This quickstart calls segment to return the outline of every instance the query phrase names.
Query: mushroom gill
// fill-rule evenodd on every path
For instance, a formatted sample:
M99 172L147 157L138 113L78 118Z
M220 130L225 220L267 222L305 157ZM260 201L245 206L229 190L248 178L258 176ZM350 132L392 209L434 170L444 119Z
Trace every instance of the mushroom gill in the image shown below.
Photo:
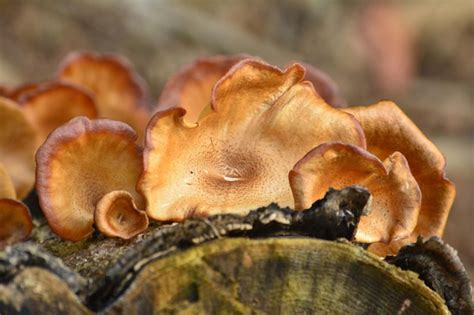
M97 202L107 193L117 190L124 190L130 193L139 206L143 205L141 197L135 190L135 186L142 168L142 150L136 143L137 136L135 131L124 123L106 119L90 120L84 117L77 117L54 130L39 149L36 156L37 164L37 179L36 186L41 207L52 230L63 238L75 241L83 239L92 233L93 229L94 213Z
M324 142L339 141L365 147L365 139L358 123L352 116L330 106L319 97L310 82L303 81L305 69L296 63L283 71L257 60L246 59L234 66L214 87L211 99L212 111L196 124L189 124L183 118L187 111L180 108L158 112L148 125L144 155L144 170L137 187L146 199L148 216L158 220L182 220L191 216L205 216L217 213L246 213L250 210L274 202L282 206L293 206L293 199L288 182L288 173L297 161L311 149Z

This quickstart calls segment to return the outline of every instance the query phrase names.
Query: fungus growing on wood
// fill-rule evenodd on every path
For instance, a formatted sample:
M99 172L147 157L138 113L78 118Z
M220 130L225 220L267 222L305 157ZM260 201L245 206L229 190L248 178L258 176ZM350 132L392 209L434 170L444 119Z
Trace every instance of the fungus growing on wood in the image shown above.
M30 235L33 227L31 215L27 207L19 201L7 198L0 198L0 249L6 246L25 239Z
M408 237L414 229L417 222L421 200L421 193L416 181L411 174L405 158L399 152L395 152L383 162L373 155L361 148L340 143L325 143L315 148L296 164L289 174L290 184L295 201L295 206L297 210L307 209L317 200L321 199L329 188L339 189L352 185L360 185L366 187L372 195L372 200L368 216L361 217L355 239L360 242L370 243L377 242L385 242Z
M304 83L304 68L297 63L283 71L257 60L246 59L234 66L214 87L211 102L212 111L195 125L190 124L183 120L186 111L180 108L157 113L147 127L146 144L144 156L144 170L137 187L147 199L147 214L152 218L160 220L180 220L192 216L205 216L217 213L246 213L250 210L275 202L282 206L293 206L293 199L288 182L288 173L297 161L310 150L323 142L338 141L365 147L365 139L358 123L353 117L327 104L317 94L309 81Z
M171 108L178 107L183 107L186 111L186 120L192 122L196 122L201 116L210 112L211 93L213 87L217 81L225 75L230 68L240 61L246 58L246 55L231 55L229 56L221 55L196 59L193 63L186 65L169 78L163 89L159 98L156 110L161 111Z
M148 227L149 221L145 211L139 210L135 204L133 196L128 191L113 191L103 196L97 204L95 214L95 223L99 231L110 237L119 237L123 239L129 239L145 231Z
M37 145L37 136L36 132L27 119L19 106L11 100L0 97L0 124L1 128L0 137L0 160L12 181L18 199L22 199L30 192L34 185L35 175L35 167L34 156Z
M40 142L43 142L51 131L73 118L77 116L85 116L89 118L97 118L97 110L93 99L88 93L77 86L65 83L57 82L47 84L43 85L21 97L20 104L27 118L39 133Z
M186 65L168 79L159 98L156 110L163 111L170 108L181 107L186 110L186 120L192 123L197 121L204 116L211 112L210 104L211 100L212 89L215 84L220 79L236 64L250 56L243 54L237 55L220 55L196 59L193 63ZM333 80L325 73L308 64L300 63L305 68L306 72L304 79L311 82L320 96L328 103L336 107L343 107L346 103L340 94L337 86Z
M36 156L37 164L37 179L36 186L41 207L52 230L63 238L75 241L86 238L93 230L94 212L98 201L107 193L117 190L124 190L129 192L140 207L142 201L140 196L134 189L142 168L142 150L135 142L137 138L136 132L124 123L106 119L90 120L84 117L76 117L69 122L54 130L39 149Z
M67 56L62 64L58 75L59 79L76 84L87 89L93 94L98 110L99 116L125 122L135 129L140 137L142 136L150 115L145 106L145 96L144 81L134 71L130 63L123 58L116 55L101 55L88 52L77 52Z
M345 110L354 115L362 125L367 141L367 150L383 160L396 151L401 152L407 159L410 169L420 188L422 196L422 202L417 225L410 238L393 242L387 246L383 244L373 245L373 249L379 254L384 256L389 253L396 253L401 246L416 240L417 236L441 236L444 230L449 212L455 197L455 185L445 177L445 159L439 150L393 102L383 101L373 105L349 108Z

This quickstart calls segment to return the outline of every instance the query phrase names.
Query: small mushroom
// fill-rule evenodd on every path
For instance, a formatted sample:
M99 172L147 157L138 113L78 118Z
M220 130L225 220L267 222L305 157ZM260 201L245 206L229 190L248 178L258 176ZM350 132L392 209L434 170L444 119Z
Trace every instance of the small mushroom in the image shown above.
M0 198L0 249L6 246L25 239L30 235L33 227L31 215L27 207L19 201L7 198Z
M454 184L445 177L445 160L442 154L436 147L400 109L397 105L389 101L383 101L373 105L348 108L344 109L355 116L362 126L367 140L367 150L383 160L390 156L395 151L401 152L407 159L410 169L420 188L422 196L422 201L417 226L409 239L395 241L388 245L381 244L372 246L377 247L377 253L384 256L390 253L396 253L401 246L416 240L419 235L426 237L433 236L442 236L447 220L449 212L454 200L456 192Z
M135 204L133 196L128 191L112 191L103 196L97 204L95 214L95 223L99 231L110 237L119 237L123 239L129 239L145 231L148 227L149 221L145 211L139 210Z
M293 206L293 199L288 182L288 173L297 161L311 149L324 142L339 141L365 147L364 136L357 121L352 116L330 106L319 97L310 82L303 82L304 68L296 64L283 71L257 60L246 59L234 66L214 87L211 99L212 111L196 124L189 124L183 118L186 112L179 108L157 113L147 127L146 146L144 153L144 170L137 187L147 200L147 215L158 220L182 220L191 216L205 216L218 213L236 213L245 214L250 210L276 202L282 207Z
M58 75L58 79L78 85L90 91L94 98L98 110L99 116L125 122L135 129L141 138L147 123L150 117L150 113L145 106L145 96L144 81L134 71L130 63L122 57L115 55L101 55L88 52L77 52L68 55L63 62Z
M77 86L65 83L55 82L39 86L36 90L33 90L20 98L20 104L26 116L33 126L38 130L40 141L42 143L51 131L73 118L77 116L85 116L89 118L97 118L97 110L93 99L88 93Z
M135 186L142 169L142 150L135 142L137 138L136 132L125 123L104 119L90 120L84 117L77 117L54 130L39 149L36 156L37 164L37 179L36 186L41 207L52 230L64 239L76 241L86 238L93 230L94 212L98 201L107 193L117 190L124 190L132 194L137 205L142 206L141 196L135 191Z
M0 97L0 124L1 128L0 135L0 160L13 183L16 193L17 199L22 199L30 192L34 185L35 175L35 169L34 156L37 145L37 134L33 127L26 118L20 107L14 102L8 99Z
M163 89L159 98L156 110L161 111L171 108L178 107L183 107L186 111L186 121L195 122L201 117L211 112L210 107L212 89L216 82L224 76L232 66L248 56L242 54L240 55L229 55L231 56L219 55L210 57L200 58L188 65L186 65L169 78Z
M383 162L373 155L358 147L340 143L325 143L311 151L289 172L289 178L295 201L295 208L300 210L309 208L315 201L321 199L329 188L339 189L352 185L360 185L366 187L372 195L372 200L368 216L361 217L355 239L360 242L368 243L389 241L408 237L416 227L421 201L421 194L418 186L411 173L405 158L399 152L395 152Z

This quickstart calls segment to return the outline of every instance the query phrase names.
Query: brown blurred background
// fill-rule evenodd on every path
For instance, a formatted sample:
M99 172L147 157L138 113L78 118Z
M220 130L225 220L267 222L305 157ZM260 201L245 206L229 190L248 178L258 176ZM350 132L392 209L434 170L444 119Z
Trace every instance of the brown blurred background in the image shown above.
M445 239L458 250L472 277L474 273L474 246L471 233L474 228L474 119L473 98L474 76L474 4L473 0L366 1L322 0L134 0L68 0L0 0L0 85L13 86L23 82L44 80L53 76L59 61L71 50L93 50L119 53L128 57L148 82L151 100L155 99L169 75L198 56L244 52L261 57L270 63L282 66L293 60L305 61L322 69L335 79L350 104L369 104L388 97L398 103L447 156L447 176L456 183L458 193L446 230Z

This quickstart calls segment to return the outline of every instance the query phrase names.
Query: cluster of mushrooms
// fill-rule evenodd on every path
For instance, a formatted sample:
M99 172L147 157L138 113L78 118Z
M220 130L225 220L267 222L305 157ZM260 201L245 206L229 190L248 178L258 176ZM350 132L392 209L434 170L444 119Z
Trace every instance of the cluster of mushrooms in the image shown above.
M28 238L33 226L28 208L21 202L35 185L41 208L51 229L63 239L77 241L90 237L95 227L106 236L128 239L146 230L150 219L162 221L180 221L190 217L202 217L223 213L247 214L251 210L276 202L280 206L300 210L308 208L331 187L338 189L351 185L365 186L372 195L369 214L361 219L355 238L357 242L370 244L369 250L382 256L397 252L400 247L415 240L417 236L441 236L455 196L455 187L445 176L445 160L440 152L393 102L383 101L370 106L346 107L334 83L323 73L307 64L295 63L282 70L247 55L221 56L200 59L183 68L169 79L155 105L147 100L143 82L126 60L118 56L81 52L71 54L62 63L56 75L51 81L0 89L0 247Z

